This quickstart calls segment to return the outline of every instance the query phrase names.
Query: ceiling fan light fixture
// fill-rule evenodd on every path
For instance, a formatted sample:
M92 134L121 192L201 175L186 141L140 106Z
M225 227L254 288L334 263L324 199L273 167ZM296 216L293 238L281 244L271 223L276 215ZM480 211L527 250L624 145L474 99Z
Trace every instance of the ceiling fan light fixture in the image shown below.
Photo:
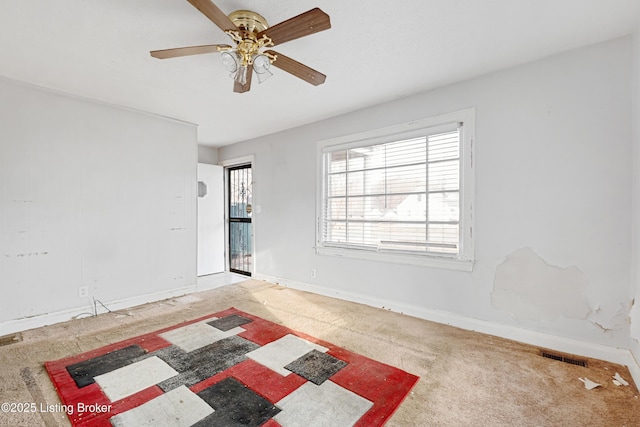
M269 70L264 70L264 72L260 73L256 73L256 75L258 79L258 83L262 83L272 76L273 76L273 72L272 74Z
M271 60L267 55L263 54L258 54L253 59L253 70L255 71L258 78L258 83L261 83L265 81L273 75L269 69L271 65Z
M260 55L256 55L253 59L253 66L254 70L257 74L261 74L269 71L271 64L270 60L266 55L262 54L258 54Z
M238 62L236 58L232 53L228 52L222 52L220 56L223 67L232 74L237 72L238 70Z
M234 76L234 80L238 83L244 86L247 82L247 75L249 71L247 66L242 66L237 69L237 71Z

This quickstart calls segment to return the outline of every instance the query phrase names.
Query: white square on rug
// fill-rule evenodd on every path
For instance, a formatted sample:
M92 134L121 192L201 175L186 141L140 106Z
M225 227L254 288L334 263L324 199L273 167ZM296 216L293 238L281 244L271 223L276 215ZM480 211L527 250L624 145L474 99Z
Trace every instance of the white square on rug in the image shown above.
M222 331L205 323L217 319L211 318L203 322L195 323L159 334L162 338L179 347L186 352L190 352L245 331L242 327L236 327L227 331Z
M187 427L192 425L214 412L213 408L204 401L185 386L181 386L173 390L130 410L112 417L110 420L114 427L139 427L143 426L166 427Z
M303 356L314 349L321 352L326 353L329 349L293 335L289 334L283 337L246 354L247 357L259 363L284 376L288 376L292 372L283 367Z
M113 402L134 394L174 376L179 374L166 363L157 357L153 356L115 370L102 375L96 376L95 380L109 399Z
M330 381L326 381L320 386L307 382L293 392L282 399L276 404L282 411L273 418L283 427L323 427L327 426L338 427L351 427L373 406L372 402Z

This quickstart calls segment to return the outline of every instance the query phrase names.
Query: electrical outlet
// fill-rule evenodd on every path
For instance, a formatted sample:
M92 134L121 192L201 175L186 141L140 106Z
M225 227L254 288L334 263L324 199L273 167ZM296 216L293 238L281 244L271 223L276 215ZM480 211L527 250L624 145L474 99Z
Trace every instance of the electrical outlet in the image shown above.
M311 276L312 278L316 278L317 276L316 269L311 269Z
M89 295L89 290L88 286L83 286L78 288L78 297L81 298L88 297Z

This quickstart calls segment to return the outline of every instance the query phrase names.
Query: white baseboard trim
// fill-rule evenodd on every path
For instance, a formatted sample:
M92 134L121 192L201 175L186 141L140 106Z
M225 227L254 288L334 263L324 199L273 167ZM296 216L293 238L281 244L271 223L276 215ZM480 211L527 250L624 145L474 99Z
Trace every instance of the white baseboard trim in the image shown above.
M0 323L0 336L7 335L57 323L63 322L92 313L93 307L88 305L76 308L24 318L6 321Z
M117 311L144 304L182 296L196 292L214 289L223 286L247 280L247 277L227 272L197 277L196 284L184 287L112 301L100 301L112 311ZM94 314L93 300L78 307L30 317L0 322L0 336L7 335L57 323L68 321L78 317L86 317ZM98 315L108 311L98 303L94 306Z
M254 275L255 279L262 280L283 285L291 288L367 305L386 309L442 324L446 324L462 329L475 331L561 352L592 358L628 366L636 384L640 384L640 367L628 349L622 349L544 333L467 317L457 314L444 311L434 310L404 304L400 304L360 294L340 291L317 285L266 275Z
M236 273L226 272L221 272L208 275L198 276L197 281L197 291L202 291L209 290L228 285L244 281L250 279L250 277L242 275Z
M633 379L637 387L640 388L640 364L638 360L634 356L633 352L629 351L628 359L628 363L625 364L628 368Z
M74 308L20 319L7 321L0 323L0 336L7 335L57 323L68 321L78 317L86 317L92 315L94 312L93 300L91 303ZM148 303L181 296L197 291L198 289L197 285L190 285L185 287L179 288L112 301L101 301L112 311L120 310ZM100 304L96 304L97 314L108 312Z

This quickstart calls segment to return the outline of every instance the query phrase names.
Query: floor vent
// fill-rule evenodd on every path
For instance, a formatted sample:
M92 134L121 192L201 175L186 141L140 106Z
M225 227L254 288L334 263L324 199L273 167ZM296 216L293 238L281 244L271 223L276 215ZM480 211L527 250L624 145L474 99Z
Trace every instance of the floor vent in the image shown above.
M0 337L0 346L4 346L16 343L22 341L22 335L19 333L16 334L8 335Z
M584 367L587 367L587 363L586 360L582 360L564 356L563 355L555 354L546 351L542 351L542 355L543 357L564 362L565 363L567 363Z

